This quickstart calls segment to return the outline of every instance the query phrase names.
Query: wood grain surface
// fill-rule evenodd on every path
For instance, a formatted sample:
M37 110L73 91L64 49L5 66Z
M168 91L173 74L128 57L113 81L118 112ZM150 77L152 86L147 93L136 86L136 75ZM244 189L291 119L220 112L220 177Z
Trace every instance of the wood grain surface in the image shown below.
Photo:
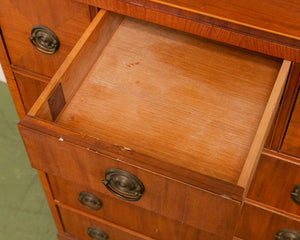
M263 114L256 133L251 146L240 177L238 183L238 185L245 187L245 194L247 193L251 183L257 165L268 134L271 127L279 106L289 73L290 72L291 62L284 60L278 75L271 94L265 108L264 114Z
M51 211L53 218L55 222L58 233L64 233L64 229L62 224L58 210L54 202L54 200L52 190L48 180L47 174L44 172L38 170L37 172L43 188L45 194Z
M64 96L68 103L77 90L85 76L87 75L94 62L98 57L123 18L122 16L112 13L104 11L100 11L81 37L64 62L54 76L46 90L36 102L32 110L28 115L36 115L47 120L51 121L52 117L50 113L48 103L46 99L48 99L56 88L59 83L62 84Z
M298 230L300 229L300 223L299 219L289 218L289 216L278 213L263 207L262 208L257 205L246 203L243 207L240 218L236 233L236 236L244 240L260 240L273 239L279 229L288 228Z
M158 214L133 205L125 201L114 198L93 190L85 186L75 184L57 177L49 175L49 179L57 205L65 204L81 211L101 218L125 227L132 230L142 233L155 239L167 240L172 239L172 240L193 239L222 239L222 237L204 232L180 222L169 219ZM94 194L102 202L102 206L100 210L91 210L84 206L78 201L78 197L81 191L85 191Z
M289 125L285 136L281 150L282 152L298 157L300 157L300 99L299 95L298 95L293 111Z
M289 157L282 154L275 153L269 150L265 150L260 159L259 164L252 183L248 194L248 198L260 202L289 213L298 215L300 218L300 206L293 202L291 196L294 186L300 183L300 178L299 174L300 168L300 162L298 159Z
M122 14L188 32L205 37L237 46L257 51L274 56L290 60L300 61L300 41L295 36L299 33L298 28L289 27L294 24L299 25L299 20L298 15L299 7L294 0L291 1L283 7L281 1L273 1L267 0L262 3L256 0L245 3L247 1L237 2L224 1L210 4L210 2L202 3L205 1L181 1L191 5L195 5L199 4L199 7L208 8L210 7L226 15L230 22L224 18L213 17L207 12L204 14L200 14L194 11L169 6L152 1L142 0L113 0L109 1L101 0L77 0L77 1L95 6ZM237 17L241 16L247 19L248 23L253 19L259 23L254 26L245 24L243 25L234 20L236 12L240 11ZM285 18L284 22L288 22L287 25L280 23L281 32L287 30L287 34L279 34L272 29L279 26L267 23L275 21ZM278 18L277 14L283 12L285 13ZM263 12L269 13L264 16ZM287 29L291 29L292 33ZM262 27L263 25L267 28Z
M26 114L22 99L14 76L12 70L10 66L10 60L9 60L4 42L3 41L2 34L0 31L0 60L1 66L5 75L6 81L16 109L19 119L23 119L24 118Z
M156 25L130 19L125 19L111 40L76 94L58 118L57 123L80 133L89 135L102 140L179 166L235 184L238 180L252 142L279 70L280 62L274 59L222 45Z
M62 222L64 226L65 232L78 239L85 240L89 240L92 238L87 234L87 230L89 226L94 226L104 231L108 236L110 240L152 240L152 238L143 235L116 225L107 221L95 218L89 215L87 215L66 206L64 207L59 207L59 211L61 216Z
M161 175L145 169L126 163L121 158L115 159L98 153L89 149L72 144L61 138L60 139L43 134L20 126L21 134L30 160L33 167L37 169L42 170L52 175L58 176L111 197L116 197L108 191L101 181L105 179L105 170L109 168L118 168L127 171L140 179L144 185L146 190L141 199L135 202L130 202L133 207L139 207L174 220L184 223L200 230L226 238L233 236L234 227L236 223L240 207L240 202L230 199L226 196L221 196L207 191ZM199 208L199 212L194 210Z
M300 85L300 63L293 63L291 69L285 90L282 99L276 120L272 135L270 137L269 148L270 148L279 152L282 145L290 119L296 100L298 93Z
M47 82L46 80L42 78L36 78L30 74L24 74L20 73L17 71L15 71L14 74L18 87L24 106L26 112L28 112L36 100L47 85L49 81L49 78Z
M89 24L91 20L90 9L88 5L83 4L70 0L44 0L38 2L34 0L23 1L21 0L1 0L0 16L1 28L11 63L20 67L51 77L56 71L62 63L65 58ZM60 46L57 52L51 56L40 52L33 47L29 39L31 35L31 28L36 25L42 25L47 27L53 31L58 37L60 41Z
M289 0L284 3L279 0L262 0L264 1L256 0L242 0L233 2L229 0L222 1L214 0L208 2L203 0L198 1L186 0L150 0L150 2L154 2L197 13L201 14L233 23L253 28L299 40L300 40L300 20L299 16L300 12L300 6L297 0Z

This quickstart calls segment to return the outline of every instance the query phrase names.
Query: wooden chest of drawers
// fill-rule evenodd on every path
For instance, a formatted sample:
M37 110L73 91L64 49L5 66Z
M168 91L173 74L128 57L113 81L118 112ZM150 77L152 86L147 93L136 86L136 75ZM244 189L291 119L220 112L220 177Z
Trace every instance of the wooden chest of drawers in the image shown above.
M139 0L131 2L121 1L82 1L112 11L100 10L51 80L42 74L52 76L51 69L33 68L11 59L12 68L19 93L15 98L16 105L19 98L23 99L23 107L28 114L18 125L32 166L38 170L57 226L59 239L229 239L235 236L242 239L259 239L299 237L299 201L296 187L298 183L298 103L294 106L299 84L299 65L280 58L298 61L298 48L290 49L299 43L282 33L275 43L270 35L261 33L259 28L247 36L245 42L210 34L226 21L221 14L215 18L209 15L213 9L208 6L205 21L195 19L204 10L175 1L145 1L143 5ZM275 56L269 56L205 39L166 27L170 27ZM186 27L184 15L189 17L192 25L203 24L209 28L204 31ZM250 40L256 41L255 36L263 37L266 42L264 50L258 45L249 45ZM224 28L228 33L242 35L248 26L245 22L238 31ZM83 9L84 16L94 16L94 10L83 4L79 9ZM259 216L262 222L268 223L260 234L261 222L253 223ZM36 97L28 98L26 89L32 89ZM30 110L35 99L47 84L46 88ZM278 27L274 27L272 34L278 34ZM38 73L29 73L24 67ZM209 25L214 18L216 25ZM243 21L241 15L235 21ZM12 53L18 50L6 48ZM265 144L266 150L260 155ZM142 20L123 16L128 15Z

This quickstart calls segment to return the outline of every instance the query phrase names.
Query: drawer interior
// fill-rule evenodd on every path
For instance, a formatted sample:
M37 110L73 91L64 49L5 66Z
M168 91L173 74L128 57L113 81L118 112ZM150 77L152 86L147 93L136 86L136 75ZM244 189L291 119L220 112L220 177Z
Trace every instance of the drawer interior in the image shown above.
M158 159L162 162L221 180L236 185L247 187L245 183L251 174L251 168L255 166L256 153L261 149L263 143L253 147L253 141L257 138L263 140L279 100L289 68L289 63L281 60L245 50L225 45L161 26L107 12L101 11L87 30L29 113L32 116L81 134L90 136L111 145L120 147L128 152L136 153ZM265 114L268 118L263 121Z

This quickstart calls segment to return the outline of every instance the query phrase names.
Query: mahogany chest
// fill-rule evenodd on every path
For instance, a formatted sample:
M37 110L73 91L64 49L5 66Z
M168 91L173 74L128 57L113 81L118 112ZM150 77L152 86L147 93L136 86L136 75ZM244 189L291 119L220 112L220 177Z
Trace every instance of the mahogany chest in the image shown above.
M242 1L238 3L213 1L155 0L117 0L43 1L44 9L42 13L34 0L25 5L22 1L2 0L0 11L1 34L0 59L21 121L18 126L32 166L37 169L57 227L59 239L92 239L96 240L133 239L250 239L300 239L300 180L299 176L300 140L300 105L298 96L300 77L299 53L300 47L300 7L296 2L288 1L283 9L280 1Z

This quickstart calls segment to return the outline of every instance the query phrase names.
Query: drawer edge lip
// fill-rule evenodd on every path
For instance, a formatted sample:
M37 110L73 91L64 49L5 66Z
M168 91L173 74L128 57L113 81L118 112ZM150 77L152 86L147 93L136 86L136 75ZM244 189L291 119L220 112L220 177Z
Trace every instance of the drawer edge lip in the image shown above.
M156 240L152 238L137 232L132 230L116 224L103 219L92 215L87 213L85 213L79 210L69 206L61 203L62 204L57 205L58 209L59 212L61 208L62 208L68 211L70 211L78 215L81 215L93 220L102 224L104 224L124 232L125 231L129 232L131 235L138 236L142 239L147 240Z
M300 159L298 157L287 154L283 152L278 152L274 150L268 149L263 149L262 154L263 155L269 156L271 157L279 160L282 161L297 165L299 166L300 164Z
M286 217L295 221L296 221L300 222L300 216L288 212L268 205L248 198L246 198L245 201L246 204L257 207L258 208L262 209L266 211L271 212L274 214L280 215L281 216Z
M130 228L114 222L110 220L106 219L101 216L97 216L87 212L85 212L79 209L60 201L56 199L55 198L54 202L59 210L60 207L77 213L88 217L97 221L100 221L107 222L116 226L123 228L128 229L133 232L136 233L140 234L144 236L148 236L152 239L154 240L155 239L150 236L145 234L145 235L143 233ZM179 224L185 224L185 225L198 230L203 231L205 230L199 228L199 229L194 226L187 223L183 223L177 220L170 218L166 217L166 218ZM216 233L212 233L206 232L210 234L214 234Z
M244 188L225 181L208 176L175 166L168 164L168 169L163 167L159 167L158 160L151 157L123 149L118 146L108 144L98 139L72 131L63 127L34 117L27 114L24 119L18 123L18 127L22 137L22 129L24 128L57 138L77 146L82 147L101 155L118 160L120 159L127 164L149 170L165 177L173 179L203 190L208 191L230 200L239 202L243 201ZM172 167L173 171L169 171L170 167Z
M279 71L270 96L266 106L260 122L256 133L251 145L250 149L239 178L237 185L245 188L244 196L246 196L248 191L256 169L261 154L270 129L280 102L289 74L291 68L292 62L284 59Z

